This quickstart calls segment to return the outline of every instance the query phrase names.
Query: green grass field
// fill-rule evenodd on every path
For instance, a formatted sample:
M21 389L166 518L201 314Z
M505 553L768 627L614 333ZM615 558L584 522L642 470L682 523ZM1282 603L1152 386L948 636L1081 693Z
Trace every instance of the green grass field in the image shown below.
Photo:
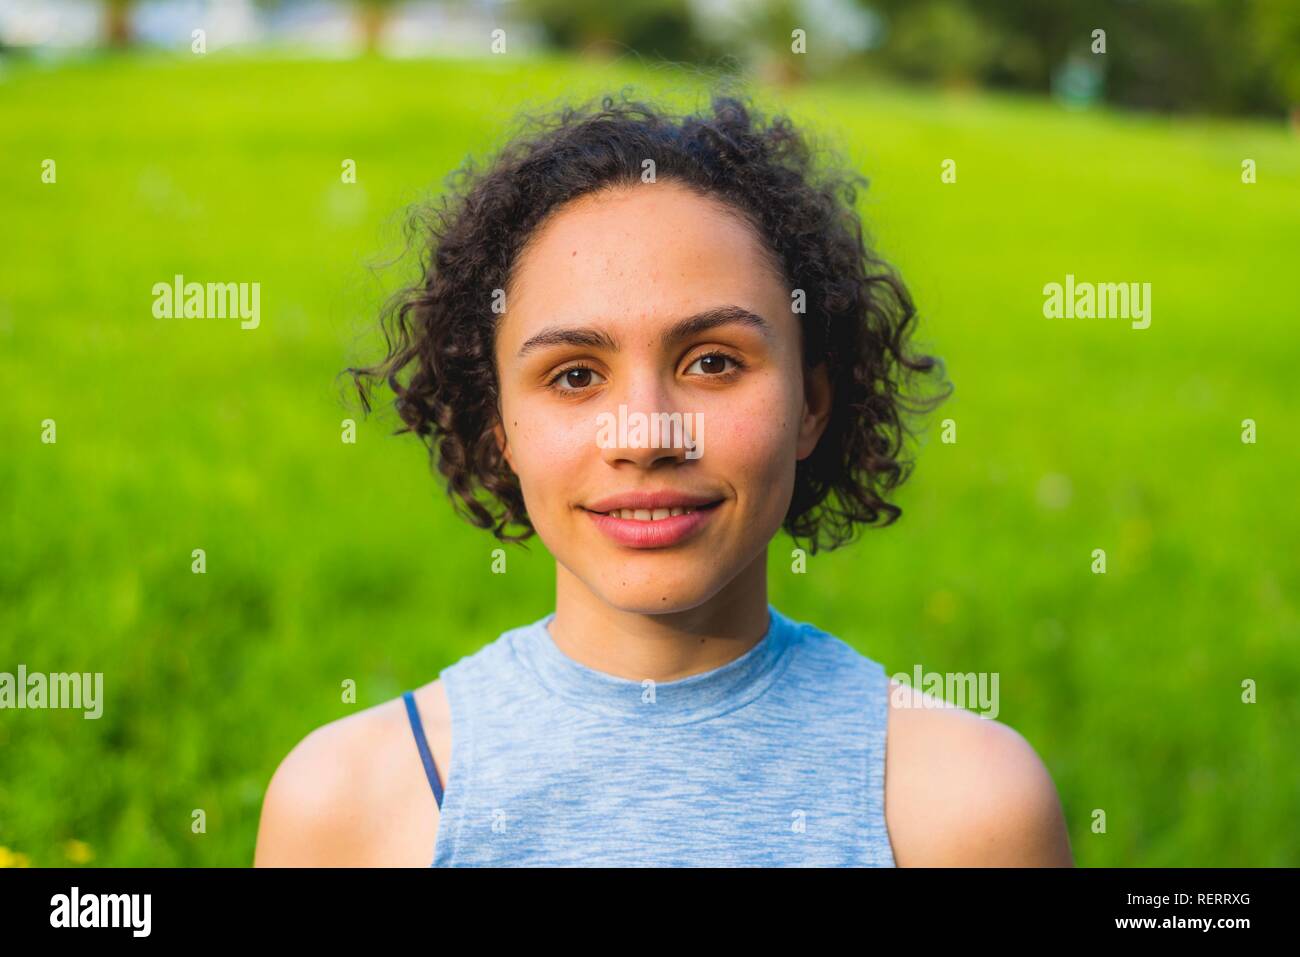
M9 66L0 80L0 670L104 672L104 717L55 710L0 711L0 861L48 865L243 865L251 862L262 793L277 762L312 728L434 678L440 668L553 606L553 562L540 544L510 550L507 576L489 573L494 539L456 519L413 437L392 437L392 415L360 421L356 445L340 442L340 420L359 416L335 374L376 352L371 323L385 292L411 276L408 267L375 268L400 251L404 206L429 195L467 154L493 148L517 107L634 83L684 96L694 81L678 73L565 62L270 61L214 56L112 60L52 69ZM898 266L922 309L920 343L943 356L956 391L925 433L900 522L791 574L788 539L771 547L771 599L786 613L816 622L895 671L998 672L1002 719L1033 743L1057 780L1080 865L1300 865L1300 706L1297 400L1300 143L1281 126L1066 112L1043 101L900 91L861 82L759 97L807 123L873 180L860 205L880 251ZM262 324L153 318L151 286L179 273L198 281L260 281ZM1043 317L1043 286L1070 273L1080 281L1152 283L1152 323ZM938 440L943 417L957 421L957 443ZM1241 183L1242 159L1256 160L1258 183ZM1094 548L1107 550L1107 574L1091 573ZM942 160L956 160L957 183L940 183ZM193 549L206 550L207 574L191 574ZM346 158L357 161L357 184L339 182ZM1245 418L1257 422L1257 444L1240 440ZM56 420L57 443L40 441L44 419ZM41 183L42 160L53 158L58 181ZM341 703L345 680L356 681L357 703ZM1241 702L1245 680L1257 682L1257 703ZM206 833L192 833L194 810L205 811Z

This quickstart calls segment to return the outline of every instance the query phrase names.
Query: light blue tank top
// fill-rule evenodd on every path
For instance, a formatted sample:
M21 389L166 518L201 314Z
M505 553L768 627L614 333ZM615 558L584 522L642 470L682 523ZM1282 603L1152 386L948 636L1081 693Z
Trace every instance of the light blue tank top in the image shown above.
M666 683L625 679L588 668L561 652L547 628L555 613L511 631L441 671L451 713L452 755L444 795L409 691L406 700L417 744L441 809L433 866L895 866L884 814L885 744L889 703L888 677L881 665L811 624L793 621L769 605L769 627L762 640L741 657L709 671Z

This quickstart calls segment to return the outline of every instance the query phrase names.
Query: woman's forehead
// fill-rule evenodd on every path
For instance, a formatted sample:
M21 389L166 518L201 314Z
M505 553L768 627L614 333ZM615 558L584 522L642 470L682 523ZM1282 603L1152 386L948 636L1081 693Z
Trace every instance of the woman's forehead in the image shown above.
M743 219L716 202L672 183L644 184L575 200L545 222L521 254L513 272L507 311L516 310L526 319L538 310L550 314L562 302L576 319L581 313L635 310L650 314L681 315L685 310L719 301L766 298L784 291L768 265L759 237Z

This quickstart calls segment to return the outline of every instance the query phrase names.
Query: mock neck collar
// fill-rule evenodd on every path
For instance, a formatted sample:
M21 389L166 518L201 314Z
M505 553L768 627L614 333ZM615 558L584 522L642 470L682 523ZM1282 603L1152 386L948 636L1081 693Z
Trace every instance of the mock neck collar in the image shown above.
M555 617L553 612L515 631L512 642L516 655L546 689L578 708L647 725L670 725L690 723L723 714L753 701L776 680L784 666L797 624L768 604L768 627L760 641L738 658L712 669L669 682L642 681L616 676L587 667L564 653L555 642L548 627Z

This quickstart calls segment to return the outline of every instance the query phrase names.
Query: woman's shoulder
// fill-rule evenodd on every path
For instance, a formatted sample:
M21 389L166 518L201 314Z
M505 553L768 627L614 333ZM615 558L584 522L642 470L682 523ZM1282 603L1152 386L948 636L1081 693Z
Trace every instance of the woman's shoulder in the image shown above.
M427 866L431 860L439 813L415 743L404 699L397 697L317 727L300 740L276 768L264 799L255 857L256 866L371 866L406 863ZM435 680L413 691L426 737L440 770L449 766L450 726L443 682Z
M891 679L885 779L887 820L897 863L901 866L1071 866L1073 862L1059 798L1052 777L1032 746L1010 726L967 710Z
M830 689L841 677L857 684L864 673L871 677L873 689L887 699L885 727L885 814L896 863L902 866L993 866L1072 865L1068 836L1057 791L1048 770L1028 741L1011 727L894 680L876 659L869 657L837 635L812 623L795 620L803 667L820 671L819 688Z

